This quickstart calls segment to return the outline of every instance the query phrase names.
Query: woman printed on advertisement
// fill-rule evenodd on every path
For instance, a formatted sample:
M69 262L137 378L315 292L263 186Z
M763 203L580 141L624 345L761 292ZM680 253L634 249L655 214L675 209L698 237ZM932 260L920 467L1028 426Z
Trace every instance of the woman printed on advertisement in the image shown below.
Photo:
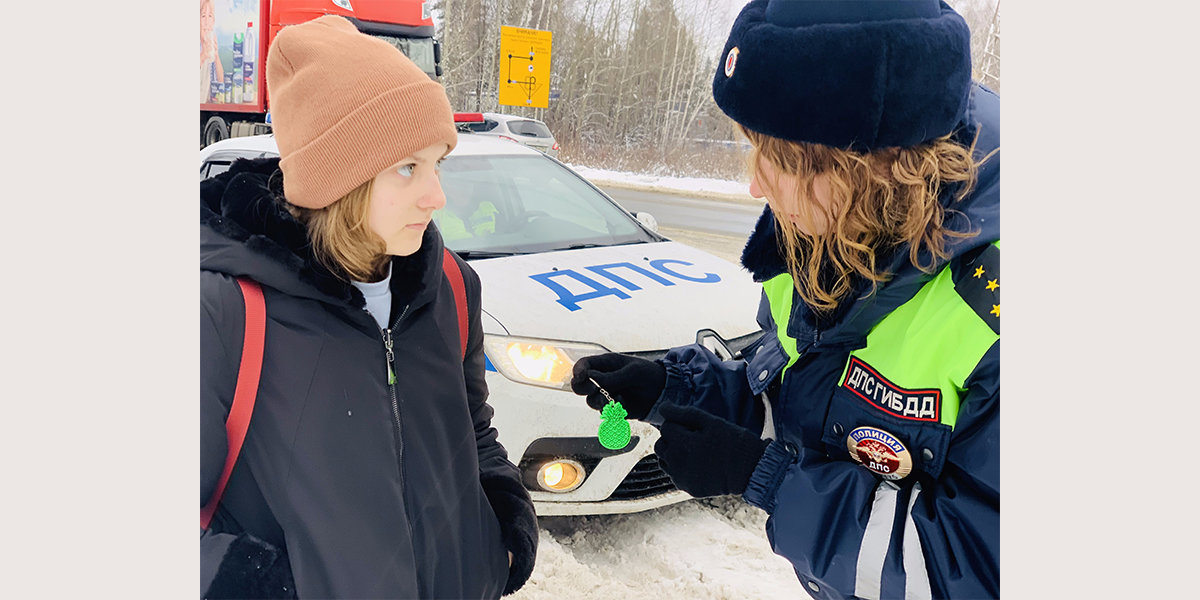
M215 30L215 13L214 0L200 0L200 103L208 103L212 96L212 82L224 82L224 69L219 58L217 40Z

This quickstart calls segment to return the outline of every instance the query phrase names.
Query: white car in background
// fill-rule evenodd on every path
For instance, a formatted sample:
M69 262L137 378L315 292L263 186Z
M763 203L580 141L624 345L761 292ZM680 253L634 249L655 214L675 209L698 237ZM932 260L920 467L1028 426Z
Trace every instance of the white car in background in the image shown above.
M655 360L673 347L699 342L728 360L760 336L754 313L762 290L740 266L659 235L649 214L631 215L593 185L563 164L527 147L463 132L455 149L442 163L441 180L448 204L433 216L448 246L469 262L482 280L482 310L488 389L499 439L521 471L539 515L570 515L636 512L688 499L661 469L653 452L657 428L630 420L633 438L624 450L606 450L596 438L601 416L569 389L573 363L584 356L615 351ZM225 139L200 150L201 179L223 172L237 158L279 155L273 135Z
M552 133L545 123L539 120L514 115L486 112L484 113L456 113L460 129L486 136L492 136L520 143L540 151L557 159L560 148Z

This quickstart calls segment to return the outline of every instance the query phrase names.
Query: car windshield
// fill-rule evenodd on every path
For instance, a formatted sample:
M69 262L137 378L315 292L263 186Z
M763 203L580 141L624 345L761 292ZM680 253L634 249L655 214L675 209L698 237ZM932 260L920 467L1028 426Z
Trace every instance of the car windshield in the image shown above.
M218 159L206 161L201 167L201 180L215 176L228 170L231 164L231 160L225 160Z
M477 122L467 123L467 128L475 132L486 132L496 128L499 124L495 121L486 120L482 122Z
M399 37L377 33L373 36L389 43L401 51L420 68L428 74L434 76L436 67L434 46L432 38L413 38Z
M215 153L210 156L202 163L200 171L200 179L202 180L215 176L228 170L233 161L242 158L257 158L273 156L277 156L275 152L240 150L234 151L220 151Z
M658 241L626 213L569 170L550 159L540 156L450 156L444 160L441 169L441 181L447 204L432 215L447 245L456 252L474 254L479 257L549 251L579 247L605 246Z
M548 128L542 123L536 121L526 120L517 120L506 123L509 130L519 135L531 137L551 138L552 134Z

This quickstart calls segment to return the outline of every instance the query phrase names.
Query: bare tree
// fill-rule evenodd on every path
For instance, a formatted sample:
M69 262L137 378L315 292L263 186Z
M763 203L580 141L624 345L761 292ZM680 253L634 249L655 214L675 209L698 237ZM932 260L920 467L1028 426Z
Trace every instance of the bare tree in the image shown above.
M615 167L706 170L712 175L739 176L744 165L731 122L716 106L711 96L711 82L720 61L718 44L728 33L727 4L721 0L491 0L435 0L434 9L443 46L443 80L452 105L457 111L495 111L537 118L551 126L568 159ZM553 32L550 86L552 101L547 109L498 105L500 27L505 25ZM948 0L964 17L972 31L972 55L978 80L986 67L994 77L985 83L998 90L998 0Z

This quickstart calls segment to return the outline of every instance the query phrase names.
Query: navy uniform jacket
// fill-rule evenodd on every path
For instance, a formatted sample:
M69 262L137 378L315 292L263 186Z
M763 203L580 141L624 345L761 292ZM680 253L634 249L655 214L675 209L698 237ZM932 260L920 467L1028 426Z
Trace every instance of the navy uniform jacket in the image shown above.
M912 297L933 277L908 264L907 249L900 249L892 269L896 276L867 298L855 301L830 328L813 327L802 302L796 297L786 331L796 341L801 358L779 379L789 358L781 346L766 295L758 313L764 336L744 352L745 360L723 362L698 344L674 349L662 360L668 375L666 389L647 420L661 422L658 408L665 402L696 406L756 431L763 426L765 409L758 395L767 394L775 440L767 447L743 497L770 513L766 530L774 550L791 561L804 587L816 598L986 598L999 596L999 342L997 338L964 382L954 428L903 418L866 405L840 388L852 352L862 347L871 328ZM999 239L999 152L982 165L974 192L954 208L963 213L980 235L950 242L951 261L976 254ZM900 480L887 480L847 456L846 437L861 424L882 429L907 445L912 455L912 472ZM978 84L972 91L971 107L957 135L967 146L978 133L977 158L999 148L999 98ZM773 217L766 208L743 254L743 263L759 282L787 271L776 250Z

